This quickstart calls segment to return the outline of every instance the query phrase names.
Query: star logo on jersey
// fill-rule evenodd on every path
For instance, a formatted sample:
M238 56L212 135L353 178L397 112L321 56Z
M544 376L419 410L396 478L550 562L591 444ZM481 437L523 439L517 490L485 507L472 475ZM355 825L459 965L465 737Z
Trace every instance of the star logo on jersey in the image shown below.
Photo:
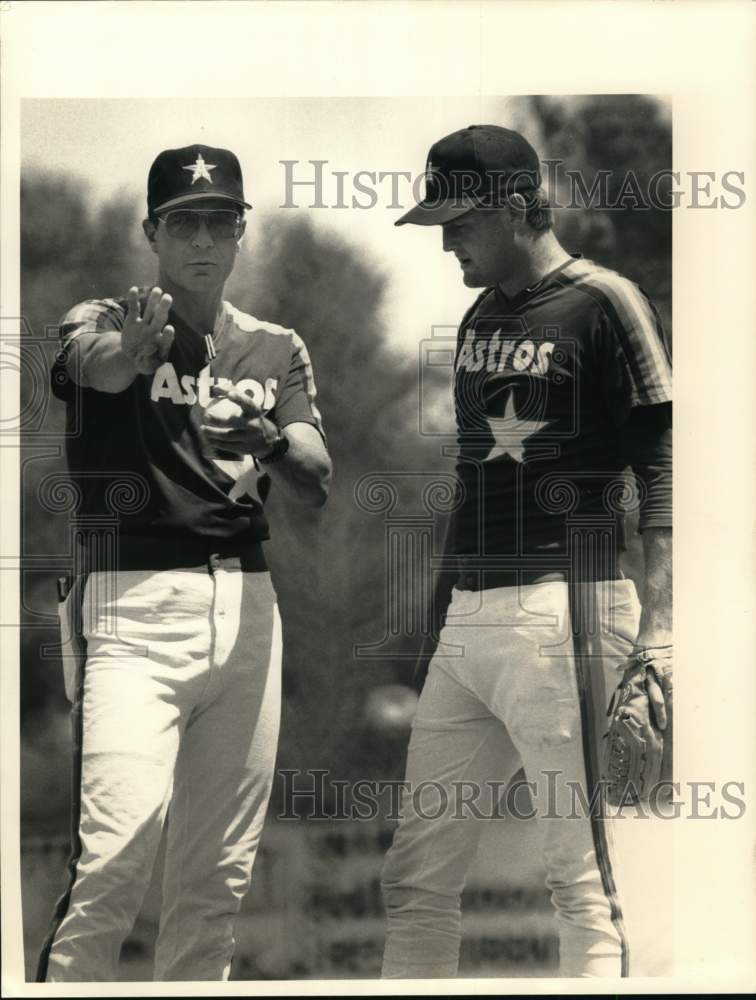
M514 392L510 390L503 415L499 416L489 416L487 420L491 433L494 438L494 444L484 461L489 462L509 454L514 461L521 463L524 461L524 453L525 445L529 438L536 434L548 425L548 421L522 419L517 415L514 402Z
M216 169L216 165L206 164L201 154L198 154L197 159L194 164L182 167L181 169L194 172L191 180L192 186L197 180L204 179L212 184L212 178L209 171Z
M212 459L216 466L234 482L228 494L231 500L238 500L245 495L253 499L261 499L258 490L258 482L262 474L252 455L246 454L237 459L221 459L216 457Z

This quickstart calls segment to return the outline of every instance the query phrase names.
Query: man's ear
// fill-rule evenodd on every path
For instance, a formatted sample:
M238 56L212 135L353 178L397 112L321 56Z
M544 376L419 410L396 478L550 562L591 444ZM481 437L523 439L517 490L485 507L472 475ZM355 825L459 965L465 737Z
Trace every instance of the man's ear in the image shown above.
M240 251L246 229L246 219L243 219L240 224L239 235L236 242L236 249L237 253Z
M153 252L157 254L156 233L156 225L149 219L144 219L142 222L143 231Z
M524 225L526 220L527 204L525 199L520 193L513 193L507 198L510 217L514 225L519 228Z

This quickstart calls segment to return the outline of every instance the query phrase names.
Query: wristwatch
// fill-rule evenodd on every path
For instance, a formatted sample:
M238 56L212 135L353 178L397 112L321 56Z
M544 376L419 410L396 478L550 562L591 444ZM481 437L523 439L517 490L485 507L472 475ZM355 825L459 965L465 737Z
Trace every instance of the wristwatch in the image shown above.
M271 450L265 456L256 458L260 464L271 464L280 461L286 454L289 449L290 443L289 438L279 430L277 437L273 443Z

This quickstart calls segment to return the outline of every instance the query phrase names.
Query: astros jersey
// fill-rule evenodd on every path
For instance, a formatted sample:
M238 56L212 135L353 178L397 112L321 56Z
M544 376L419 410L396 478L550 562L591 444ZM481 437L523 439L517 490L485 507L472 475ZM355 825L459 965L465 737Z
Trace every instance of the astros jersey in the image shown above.
M452 537L454 551L489 563L558 564L568 551L568 522L571 517L601 525L613 523L617 547L622 547L622 470L625 464L618 446L618 432L633 408L671 401L670 357L662 327L652 304L638 286L623 277L588 260L574 258L533 286L508 300L498 287L485 290L463 320L459 332L454 381L459 451L457 469L462 495Z
M175 339L167 359L152 375L138 375L125 391L113 394L73 385L59 361L53 372L53 391L67 402L69 470L80 491L79 519L118 514L121 535L234 539L242 546L270 537L262 506L269 484L251 456L209 454L201 442L199 429L214 383L246 391L279 427L302 420L322 430L311 366L305 345L293 330L257 320L223 301L212 332L212 345L172 311L167 322L175 327ZM63 351L81 334L121 329L126 315L126 299L89 300L74 307L63 318L60 328ZM143 310L148 288L140 293L140 305Z

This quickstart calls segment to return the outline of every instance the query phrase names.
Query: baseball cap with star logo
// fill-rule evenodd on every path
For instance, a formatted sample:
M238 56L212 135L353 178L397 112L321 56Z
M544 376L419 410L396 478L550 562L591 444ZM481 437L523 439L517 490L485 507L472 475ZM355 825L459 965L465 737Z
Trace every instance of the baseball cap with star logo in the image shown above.
M438 225L449 221L476 207L498 207L503 205L508 195L536 190L541 184L539 155L520 133L495 125L472 125L437 140L428 153L425 176L425 197L394 224Z
M164 150L157 156L150 169L148 180L148 211L153 213L190 204L201 199L216 198L246 208L253 207L244 200L241 167L235 154L228 150L195 144L184 148Z

